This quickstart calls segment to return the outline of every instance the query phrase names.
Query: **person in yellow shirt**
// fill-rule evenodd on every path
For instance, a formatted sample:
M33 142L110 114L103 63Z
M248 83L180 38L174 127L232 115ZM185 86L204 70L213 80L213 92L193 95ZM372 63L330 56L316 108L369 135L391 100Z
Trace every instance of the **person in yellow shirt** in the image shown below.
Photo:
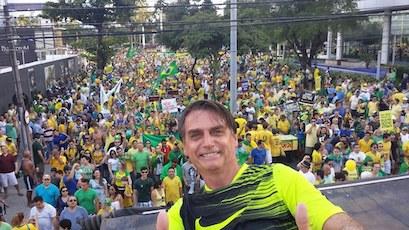
M260 131L259 136L259 140L263 141L264 145L266 150L271 153L272 152L273 142L273 133L271 131L267 130L268 126L268 123L264 122L263 125L263 130Z
M364 137L358 141L358 145L359 145L361 151L365 153L371 151L371 147L374 142L373 141L370 137L371 137L371 132L368 132L367 130Z
M100 144L95 144L95 150L92 152L91 153L92 158L93 162L97 167L103 163L105 156L105 155L102 149L101 148Z
M66 149L65 154L68 159L66 159L70 162L71 162L75 159L76 159L78 155L78 151L75 141L71 139L69 142L68 148Z
M386 133L383 135L383 139L382 143L383 147L382 149L384 162L384 169L383 171L388 175L392 174L391 173L391 149L392 147L391 138L390 134Z
M15 145L10 137L8 137L7 136L6 141L5 143L9 153L10 154L14 156L18 155L17 154L17 150L16 145Z
M374 95L371 99L371 101L369 101L367 107L368 105L368 116L372 116L375 112L378 112L378 104L377 99Z
M84 151L88 151L92 153L93 152L95 148L94 149L94 144L91 142L90 137L89 135L85 135L83 139L84 141L84 145L83 143L82 148Z
M50 161L50 167L52 168L56 168L58 172L58 170L59 170L63 171L66 164L67 164L67 160L65 156L61 155L61 154L60 150L56 147L54 147L52 151L52 155Z
M375 164L380 164L381 162L382 153L378 151L378 144L374 143L372 143L370 149L371 147L371 151L365 152L366 156L372 159L374 165ZM366 158L365 161L367 161Z
M290 129L291 125L290 123L284 114L280 116L280 118L277 123L277 128L280 132L281 133L286 135L289 134Z
M238 137L244 137L246 132L246 128L247 120L242 117L242 113L240 112L239 111L238 116L235 120L235 123L236 121L238 125L237 129L237 133L236 133Z
M165 194L165 200L166 204L170 204L173 205L178 199L182 197L182 185L181 181L179 177L175 175L175 169L171 166L168 170L168 176L167 176L163 179L162 186L164 188Z
M282 157L285 156L285 153L283 148L282 147L280 137L278 134L278 131L275 129L274 128L272 132L273 136L271 138L271 148L272 162L275 163L282 162Z
M321 147L321 142L320 144L319 142L315 144L314 149L312 155L312 162L311 162L313 166L312 167L312 171L315 172L316 172L321 169L322 164L323 162L323 158L321 152L320 153Z

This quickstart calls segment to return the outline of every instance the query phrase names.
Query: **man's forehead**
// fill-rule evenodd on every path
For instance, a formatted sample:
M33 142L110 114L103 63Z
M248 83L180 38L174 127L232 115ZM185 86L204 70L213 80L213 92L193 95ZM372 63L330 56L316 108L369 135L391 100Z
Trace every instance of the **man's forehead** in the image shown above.
M213 112L209 111L192 111L186 118L185 125L186 132L187 131L194 129L210 129L222 126L226 128L226 121L219 115ZM207 119L211 121L212 125L210 126L206 125L206 127L200 119L199 121L197 116L205 114Z

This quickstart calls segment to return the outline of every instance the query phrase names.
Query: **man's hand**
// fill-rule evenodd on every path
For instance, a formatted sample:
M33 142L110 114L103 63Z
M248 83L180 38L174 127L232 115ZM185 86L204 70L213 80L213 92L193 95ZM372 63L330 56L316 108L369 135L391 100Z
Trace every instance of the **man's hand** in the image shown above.
M299 230L309 230L309 223L307 211L306 206L303 204L299 204L296 211L295 218L296 223Z

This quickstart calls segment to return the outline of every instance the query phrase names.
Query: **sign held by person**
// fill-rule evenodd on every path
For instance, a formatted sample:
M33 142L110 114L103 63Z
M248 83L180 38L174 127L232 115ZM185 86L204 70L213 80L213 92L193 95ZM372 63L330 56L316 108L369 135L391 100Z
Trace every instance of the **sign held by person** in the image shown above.
M174 113L178 112L178 108L176 98L172 98L170 99L164 99L161 101L162 107L163 112Z

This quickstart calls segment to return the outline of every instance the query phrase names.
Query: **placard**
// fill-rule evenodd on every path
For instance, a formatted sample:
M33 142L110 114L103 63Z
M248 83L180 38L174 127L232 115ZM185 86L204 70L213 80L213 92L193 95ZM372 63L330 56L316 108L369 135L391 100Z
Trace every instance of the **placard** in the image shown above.
M380 127L382 131L393 131L393 124L392 111L390 110L386 111L383 111L379 112L380 123Z
M174 113L178 112L178 108L176 98L171 98L173 99L164 99L161 101L162 107L163 112Z

